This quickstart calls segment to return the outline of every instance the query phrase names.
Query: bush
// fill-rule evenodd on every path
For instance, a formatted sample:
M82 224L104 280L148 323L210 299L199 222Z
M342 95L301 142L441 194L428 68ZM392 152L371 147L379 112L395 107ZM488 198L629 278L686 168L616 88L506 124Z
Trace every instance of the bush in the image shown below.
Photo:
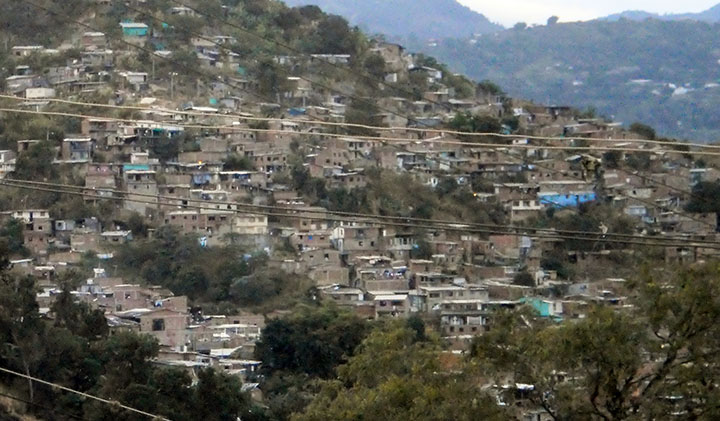
M532 287L536 286L535 280L533 276L529 273L524 271L516 274L513 280L513 284L516 285Z

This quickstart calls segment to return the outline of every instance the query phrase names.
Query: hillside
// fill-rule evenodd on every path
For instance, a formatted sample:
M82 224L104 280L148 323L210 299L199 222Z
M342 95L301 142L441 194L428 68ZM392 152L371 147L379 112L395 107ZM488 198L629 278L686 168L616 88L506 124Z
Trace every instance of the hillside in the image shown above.
M650 18L664 20L693 20L712 23L720 21L720 4L719 4L704 11L696 13L667 14L663 15L638 10L626 11L608 16L603 20L617 21L615 20L624 19L640 21Z
M297 6L310 4L319 6L327 12L337 14L346 18L353 24L358 25L370 33L380 33L396 38L413 38L422 39L454 37L466 37L475 34L490 33L500 31L503 27L490 21L483 15L461 5L456 0L401 0L395 1L373 0L284 0L289 6Z
M720 90L716 83L720 77L720 34L715 26L707 23L684 21L663 21L653 19L640 22L625 20L615 22L601 21L562 24L507 31L470 40L445 40L436 46L420 45L413 46L450 64L453 69L478 80L489 79L499 84L512 95L552 103L596 108L598 112L626 123L641 121L656 127L661 134L696 139L717 139L720 135L720 121L715 112L720 100Z
M511 98L492 82L473 82L436 59L365 34L342 18L312 6L289 8L277 0L6 0L0 27L0 420L394 421L576 419L662 419L671 412L695 419L720 419L715 381L719 372L720 302L720 254L720 156L705 146L658 139L653 128L637 123L624 130L618 123L575 109ZM479 67L499 62L527 66L526 78L551 70L627 77L679 78L672 70L693 62L689 76L701 81L714 70L695 45L712 45L715 36L688 31L642 55L638 49L653 43L654 32L608 35L624 25L606 23L599 32L608 36L606 56L574 40L588 29L558 25L566 33L551 50L536 38L555 29L510 32L478 40L516 49L480 57ZM638 70L616 70L630 53ZM690 89L674 87L675 97L692 98ZM669 56L666 67L656 65L659 55ZM638 45L623 42L630 35L638 37ZM550 61L532 67L546 53Z

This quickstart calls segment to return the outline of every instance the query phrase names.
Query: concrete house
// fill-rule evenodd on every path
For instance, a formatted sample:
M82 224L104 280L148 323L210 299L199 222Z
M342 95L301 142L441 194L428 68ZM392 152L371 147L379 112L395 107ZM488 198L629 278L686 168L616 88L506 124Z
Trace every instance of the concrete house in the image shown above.
M147 41L149 34L149 26L143 23L129 22L121 22L120 25L122 31L123 39L129 42L143 44Z
M187 331L188 325L188 316L186 313L162 308L142 315L140 317L140 332L155 337L161 345L176 348L181 347L189 343L189 336Z
M23 235L25 247L36 253L45 252L53 237L53 223L50 218L49 211L44 209L37 210L35 209L21 210L11 212L10 216L15 219L22 221L24 225Z
M70 137L63 140L61 151L62 158L66 161L79 162L89 162L92 158L94 147L91 137Z
M89 50L104 49L107 43L106 35L102 32L85 32L82 36L81 41L81 45L85 50Z
M125 208L129 210L137 212L144 216L150 209L156 208L158 200L156 197L149 197L144 195L158 195L158 187L156 177L156 172L151 170L129 170L124 173L124 180L127 193L127 200L125 202Z
M15 164L16 160L14 152L9 150L0 150L0 179L4 179L7 175L15 170Z

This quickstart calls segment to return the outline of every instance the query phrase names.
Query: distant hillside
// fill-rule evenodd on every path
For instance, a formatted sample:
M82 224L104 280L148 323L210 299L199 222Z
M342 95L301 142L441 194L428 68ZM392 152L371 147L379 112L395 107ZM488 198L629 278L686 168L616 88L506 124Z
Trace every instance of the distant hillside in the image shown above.
M320 6L324 11L340 15L371 33L380 33L396 38L414 38L425 40L432 38L451 38L466 37L476 34L496 32L505 29L501 26L491 22L483 15L463 6L454 0L397 0L393 1L381 0L284 0L289 6L298 6L311 4Z
M602 19L606 20L615 21L623 18L637 21L652 18L663 20L695 20L704 22L715 23L720 21L720 4L719 4L711 8L702 12L696 13L670 14L662 15L641 11L627 11L620 13L611 15Z
M596 108L599 112L627 123L641 121L654 126L662 134L699 139L720 139L720 116L716 111L720 106L720 35L717 25L692 21L665 21L652 19L639 22L624 20L560 24L517 30L510 30L469 40L446 40L435 46L421 45L409 46L432 55L449 64L455 71L462 72L477 80L490 79L505 88L511 95L546 102Z

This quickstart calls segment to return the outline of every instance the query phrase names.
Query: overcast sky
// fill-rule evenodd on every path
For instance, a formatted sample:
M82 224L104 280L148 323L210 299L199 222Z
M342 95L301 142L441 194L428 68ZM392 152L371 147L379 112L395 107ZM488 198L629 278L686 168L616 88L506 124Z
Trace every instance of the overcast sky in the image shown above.
M498 22L506 26L511 26L516 23L523 21L527 23L545 23L548 17L556 15L563 21L587 20L627 10L641 10L658 13L676 13L697 12L705 10L717 4L720 0L688 0L682 1L670 0L538 0L459 0L459 2L487 16L491 21Z

